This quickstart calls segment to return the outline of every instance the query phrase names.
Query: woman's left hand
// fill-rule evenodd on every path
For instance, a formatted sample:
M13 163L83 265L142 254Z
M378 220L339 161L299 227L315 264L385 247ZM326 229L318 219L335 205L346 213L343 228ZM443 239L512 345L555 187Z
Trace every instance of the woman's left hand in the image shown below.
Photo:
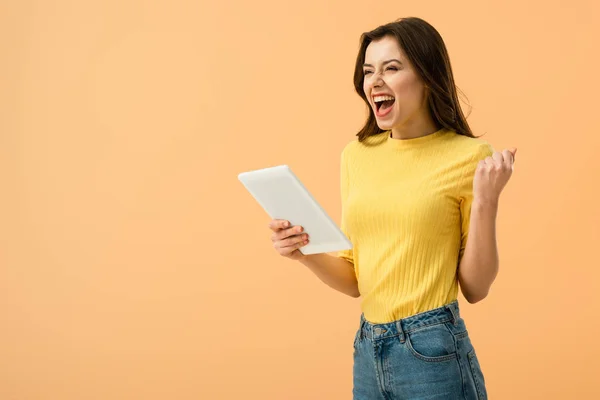
M476 170L473 182L473 190L474 200L481 203L497 205L499 200L500 194L503 189L512 175L515 156L517 149L512 147L510 150L506 149L501 152L494 152L492 156L480 161Z

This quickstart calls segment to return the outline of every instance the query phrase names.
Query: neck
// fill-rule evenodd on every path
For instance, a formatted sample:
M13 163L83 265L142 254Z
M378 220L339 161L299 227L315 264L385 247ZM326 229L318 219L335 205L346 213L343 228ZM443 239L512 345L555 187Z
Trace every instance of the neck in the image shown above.
M391 137L394 139L412 139L428 135L434 133L442 128L438 126L429 118L423 120L416 122L407 122L403 124L399 125L393 127Z

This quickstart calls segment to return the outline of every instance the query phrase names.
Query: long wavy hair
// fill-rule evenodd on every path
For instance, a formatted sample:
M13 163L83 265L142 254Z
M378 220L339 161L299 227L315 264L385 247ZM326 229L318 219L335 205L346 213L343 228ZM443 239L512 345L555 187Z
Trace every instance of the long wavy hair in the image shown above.
M376 119L363 88L364 73L363 67L367 47L373 41L388 36L394 37L420 77L427 89L427 100L428 108L434 122L439 126L452 130L461 135L477 138L472 132L461 109L454 80L450 61L445 44L441 36L434 27L422 19L415 17L407 17L382 25L371 31L363 33L360 38L360 47L356 60L354 75L354 84L356 92L363 99L367 106L369 114L364 126L357 134L359 142L363 141L368 137L384 132L378 127Z

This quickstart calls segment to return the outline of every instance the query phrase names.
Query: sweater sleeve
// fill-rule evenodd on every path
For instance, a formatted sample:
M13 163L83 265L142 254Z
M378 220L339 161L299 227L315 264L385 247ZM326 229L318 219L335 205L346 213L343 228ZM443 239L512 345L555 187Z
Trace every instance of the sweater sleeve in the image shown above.
M341 154L340 161L340 182L341 204L341 211L340 228L345 235L352 241L351 237L348 231L347 224L347 213L348 209L347 205L347 201L349 190L349 184L350 186L346 151L345 147ZM354 264L354 257L352 248L347 250L342 250L337 253L337 256L346 260Z
M471 208L473 200L473 180L479 161L483 160L494 153L493 147L488 142L483 142L476 147L475 152L465 168L462 175L463 181L460 186L459 194L461 221L461 238L458 262L462 259L465 250L468 237L470 224Z

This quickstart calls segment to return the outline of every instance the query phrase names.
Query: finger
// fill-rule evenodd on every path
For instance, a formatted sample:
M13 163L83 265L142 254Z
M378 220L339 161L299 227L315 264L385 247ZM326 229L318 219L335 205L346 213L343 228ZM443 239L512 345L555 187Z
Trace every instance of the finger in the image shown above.
M281 247L283 248L288 247L294 246L307 240L308 238L309 237L305 234L301 234L303 235L297 235L286 239L281 241L282 243Z
M302 242L301 242L291 246L289 246L281 249L280 254L284 256L288 256L299 250L300 248L305 246L306 244Z
M504 163L504 154L500 152L495 151L492 156L492 158L496 163L500 163L500 164Z
M310 238L302 239L300 235L299 235L294 237L283 240L275 241L273 245L282 255L288 250L292 251L307 244Z
M293 227L275 232L272 236L272 240L282 240L288 237L299 234L303 231L303 227L299 226L295 226Z
M269 228L276 232L289 226L291 226L290 225L289 221L281 219L272 219L269 224Z
M494 165L494 161L493 158L488 156L489 157L487 157L483 160L486 166L492 166Z
M509 168L510 168L514 161L514 157L512 152L510 150L506 149L502 152L504 156L504 165Z

